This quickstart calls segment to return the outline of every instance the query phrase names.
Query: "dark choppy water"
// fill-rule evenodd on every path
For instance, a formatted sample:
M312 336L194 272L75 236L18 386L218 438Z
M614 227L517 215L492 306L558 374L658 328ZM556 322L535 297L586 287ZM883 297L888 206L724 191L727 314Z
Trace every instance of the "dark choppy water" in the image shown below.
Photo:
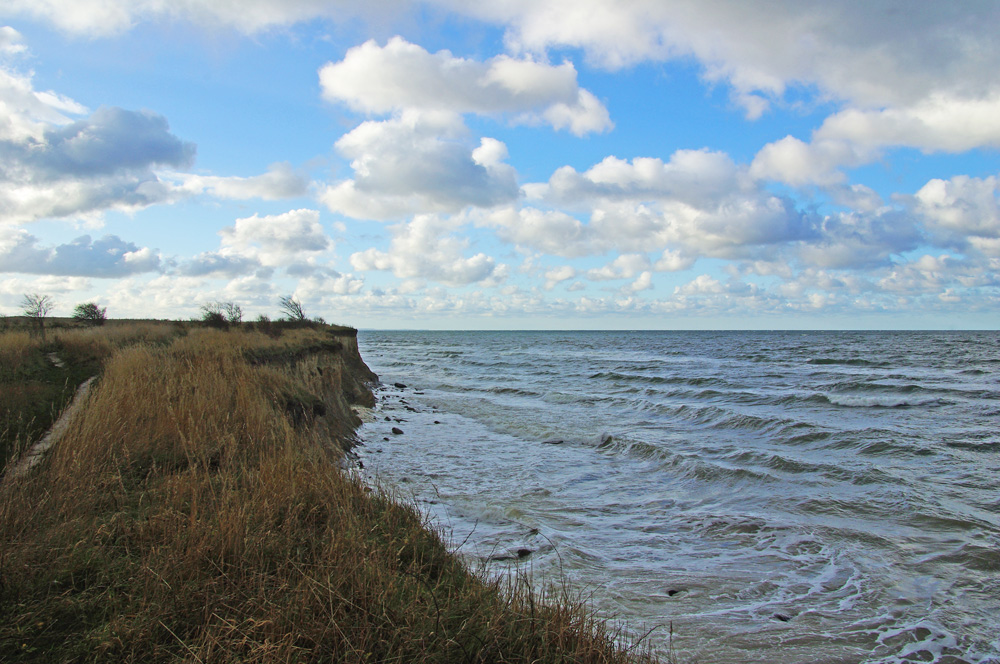
M679 659L707 662L1000 663L1000 334L993 332L368 332L360 333L361 354L384 381L377 421L362 428L365 467L417 498L469 557L504 559L525 548L534 552L517 563L542 579L565 574L575 586L589 592L602 612L654 630L651 643L665 650L671 622Z

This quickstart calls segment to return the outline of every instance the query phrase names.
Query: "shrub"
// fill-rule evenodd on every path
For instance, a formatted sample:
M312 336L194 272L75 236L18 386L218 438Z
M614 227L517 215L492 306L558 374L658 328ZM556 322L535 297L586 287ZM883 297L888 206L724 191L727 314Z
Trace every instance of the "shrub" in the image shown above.
M72 318L91 325L100 326L106 322L106 308L101 308L96 303L90 302L76 305Z

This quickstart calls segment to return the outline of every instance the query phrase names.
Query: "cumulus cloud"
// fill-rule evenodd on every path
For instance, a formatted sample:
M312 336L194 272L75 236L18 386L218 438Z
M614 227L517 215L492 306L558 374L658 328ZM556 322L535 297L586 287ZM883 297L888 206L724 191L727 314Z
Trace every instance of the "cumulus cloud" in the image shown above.
M841 169L854 167L873 161L886 149L896 147L911 147L927 152L961 152L982 147L1000 148L1000 90L988 98L962 99L937 96L908 107L871 110L847 109L827 118L808 143L790 136L764 146L754 158L750 172L756 178L777 180L793 186L812 184L826 186L842 183L847 179Z
M0 142L0 154L6 162L2 174L9 180L17 177L17 171L27 170L34 180L50 181L68 178L93 178L136 171L143 172L156 165L185 166L193 161L195 149L193 144L184 142L170 134L166 119L149 111L132 111L111 107L102 107L87 118L64 125L46 128L39 141L26 142L9 140Z
M957 292L977 288L1000 288L1000 279L995 270L989 269L976 261L964 260L947 254L935 255L925 254L911 261L902 263L896 266L878 281L878 289L892 293L910 296L925 294L944 296L941 301L954 302L961 300Z
M1000 179L996 176L977 178L966 176L956 176L948 180L932 179L913 196L913 211L922 218L930 231L936 234L947 244L962 249L972 248L994 256L1000 256L1000 242L995 241L1000 238Z
M218 232L221 237L219 250L202 253L181 265L180 273L190 276L234 276L255 273L268 275L276 268L284 268L288 271L306 275L315 271L317 257L332 248L333 244L320 224L318 211L309 209L299 209L280 214L261 216L255 214L250 217L237 219L233 226L225 227Z
M157 271L160 267L160 256L148 247L140 247L113 235L107 235L95 241L88 235L81 236L69 243L50 247L40 246L38 239L24 230L0 227L0 272L105 278L116 278L134 274Z
M816 220L798 211L791 200L768 193L725 153L702 150L679 150L666 161L656 158L636 158L630 161L610 156L582 173L567 165L556 170L547 183L525 185L531 199L561 207L572 207L590 216L586 223L560 211L544 211L527 206L519 210L502 209L487 217L486 223L492 225L501 238L529 248L564 257L576 257L612 251L634 252L667 252L656 269L670 270L683 269L699 256L744 257L764 247L816 237Z
M173 173L166 176L176 182L174 186L176 191L192 195L207 194L217 198L243 200L257 198L265 200L276 200L306 195L310 180L303 174L295 171L288 162L273 163L264 174L249 177L200 175L188 173Z
M204 277L208 276L232 278L254 273L263 267L260 261L255 257L220 253L216 251L200 252L193 258L179 265L180 274L191 277Z
M88 109L71 99L51 91L35 91L31 76L21 74L5 66L0 66L0 140L15 145L25 142L42 140L44 132L56 125L69 124L72 120L72 116L85 113ZM8 44L14 44L14 38L12 33L8 33ZM13 50L13 45L8 45L8 51ZM19 42L20 35L16 34Z
M874 153L869 149L864 149L844 140L820 140L807 143L790 135L778 141L767 144L756 154L748 172L754 178L780 181L793 186L815 185L831 187L846 182L846 175L839 169L860 165L872 159Z
M21 53L27 50L22 36L17 30L9 26L0 26L0 55L11 55Z
M923 239L920 229L914 218L903 211L889 209L872 214L860 213L841 213L826 216L821 223L819 236L801 246L799 256L806 265L824 268L868 268L888 265L893 255L903 254L916 248Z
M637 279L623 288L624 292L632 294L638 293L646 290L650 290L654 288L652 281L652 272L647 270L640 273Z
M560 267L547 270L544 275L545 281L545 290L550 290L560 283L573 278L577 276L577 271L573 266L565 265Z
M382 48L373 40L349 50L342 61L325 65L319 72L323 95L327 100L341 102L363 112L383 114L411 109L457 113L508 114L523 122L546 122L557 129L568 129L576 135L604 131L612 127L607 109L588 91L578 87L576 68L569 62L554 66L527 58L519 59L504 55L482 62L456 57L446 49L433 54L396 36Z
M0 67L0 217L9 224L51 217L81 217L111 209L132 210L171 199L170 188L155 175L154 168L167 166L180 167L189 165L194 157L195 145L183 141L170 133L166 119L150 111L132 111L104 106L85 118L73 120L72 116L84 114L86 109L72 100L52 92L35 91L31 78Z
M568 257L577 257L591 254L594 250L590 231L584 223L563 211L545 211L530 207L515 208L509 207L489 213L484 223L495 228L498 237L505 241L553 255Z
M637 158L629 162L611 156L581 174L568 165L557 170L546 185L532 187L532 192L543 200L559 205L571 205L590 211L589 222L562 244L563 250L576 252L616 250L628 252L649 251L680 251L686 256L740 257L760 247L807 239L815 235L815 221L797 210L790 200L767 193L751 180L727 155L706 151L677 151L668 162L653 158ZM550 224L534 228L536 238L547 230L550 234L532 247L559 246L559 241L553 234L560 229Z
M620 200L625 199L641 201L669 199L696 206L710 204L720 196L727 196L752 186L742 171L726 153L707 150L677 150L666 163L658 158L638 157L630 161L610 156L581 174L568 165L558 169L550 178L547 189L534 189L534 194L560 204L571 205L576 201L598 198Z
M453 234L457 229L458 222L431 215L417 215L412 221L393 227L393 237L389 250L384 252L373 248L352 254L350 258L351 265L357 270L386 270L403 279L425 279L448 285L459 286L482 282L493 277L501 276L501 267L490 257L483 253L465 256L470 242Z
M650 262L647 256L643 254L621 254L610 263L600 268L589 270L586 274L588 279L596 281L616 280L633 278L638 274L648 270Z
M892 107L869 110L851 108L830 116L815 133L814 140L843 140L868 148L887 146L906 146L928 151L962 152L979 147L1000 147L1000 91L995 84L991 93L987 92L986 96L959 97L936 93L909 106Z
M467 206L491 207L516 200L519 192L515 170L506 162L507 152L503 142L484 137L476 147L470 144L467 129L459 116L449 113L407 111L394 118L383 121L366 121L336 142L337 151L350 160L355 177L331 184L321 194L320 199L330 210L357 218L376 219L395 219L422 212L455 212Z

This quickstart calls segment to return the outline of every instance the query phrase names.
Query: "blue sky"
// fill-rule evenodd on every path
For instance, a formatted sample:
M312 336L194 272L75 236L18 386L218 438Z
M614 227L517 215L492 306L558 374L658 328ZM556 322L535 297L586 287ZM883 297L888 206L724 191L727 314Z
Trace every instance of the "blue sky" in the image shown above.
M728 1L499 0L480 7L448 0L391 1L363 10L357 3L310 0L163 3L157 0L9 0L0 11L0 314L16 314L25 292L49 293L65 316L80 302L96 301L113 317L193 317L209 301L236 301L249 317L278 314L277 298L292 293L314 317L371 328L996 328L1000 322L1000 38L1000 5L994 3L802 2L751 3Z

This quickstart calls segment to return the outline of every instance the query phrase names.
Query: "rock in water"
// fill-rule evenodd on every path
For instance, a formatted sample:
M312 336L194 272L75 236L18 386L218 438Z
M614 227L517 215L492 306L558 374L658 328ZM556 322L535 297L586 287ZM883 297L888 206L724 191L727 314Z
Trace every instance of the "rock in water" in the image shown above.
M392 427L391 432L395 435L401 435L404 433L403 430L397 427Z

